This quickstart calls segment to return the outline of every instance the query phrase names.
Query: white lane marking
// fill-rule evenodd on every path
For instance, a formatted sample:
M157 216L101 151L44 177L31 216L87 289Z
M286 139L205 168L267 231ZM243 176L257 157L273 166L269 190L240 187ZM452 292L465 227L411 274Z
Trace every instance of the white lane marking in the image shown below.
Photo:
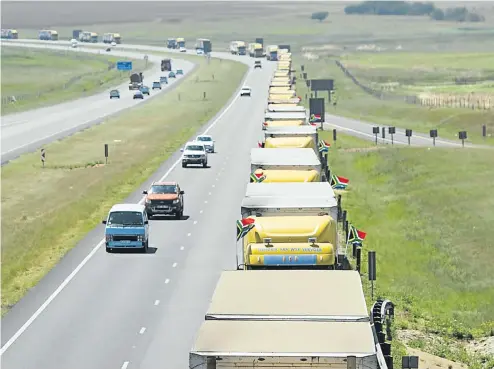
M215 188L215 184L213 184L212 187Z
M200 210L201 215L203 212L203 210Z
M190 237L191 235L191 233L188 233L187 236Z
M155 300L155 301L154 305L157 306L159 305L160 301L161 300Z
M126 363L125 361L121 367L121 369L126 369L128 367L129 363L127 360Z
M170 279L166 279L165 282L165 284L168 284L170 281Z
M213 193L209 192L208 195L211 195Z
M182 246L181 245L180 250L184 250L184 246Z
M196 225L197 223L197 221L194 221L193 224Z
M175 264L174 262L172 266L174 269L177 265L176 261Z
M139 332L139 334L142 334L140 335L145 334L143 333L147 330L146 329L145 327L142 327Z
M206 200L203 202L207 204L209 202Z
M91 258L105 242L105 239L102 239L81 262L74 270L59 286L36 311L2 347L0 351L0 356L2 356L7 349L16 341L37 318L47 307L60 293L82 268ZM230 109L235 104L239 97L237 93L230 103L209 126L202 134L207 134L221 119ZM159 180L159 182L163 181L181 161L180 157ZM137 203L141 204L145 201L145 196ZM251 71L249 68L249 75Z

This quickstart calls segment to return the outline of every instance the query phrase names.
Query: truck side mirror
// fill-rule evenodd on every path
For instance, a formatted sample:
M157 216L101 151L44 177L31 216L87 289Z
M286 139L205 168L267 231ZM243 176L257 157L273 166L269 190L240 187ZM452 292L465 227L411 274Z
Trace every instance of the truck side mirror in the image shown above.
M107 220L103 220L102 223L103 224L107 224Z
M179 150L182 152L185 150L182 148Z
M142 194L148 194L148 191L142 191Z
M180 194L183 195L184 193L183 189L182 191L181 189Z
M146 225L150 222L147 220L145 220L144 223Z

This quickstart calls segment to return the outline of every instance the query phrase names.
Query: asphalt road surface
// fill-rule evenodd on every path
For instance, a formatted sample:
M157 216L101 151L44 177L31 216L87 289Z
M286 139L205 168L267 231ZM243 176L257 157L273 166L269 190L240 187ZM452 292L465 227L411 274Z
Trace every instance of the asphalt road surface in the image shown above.
M150 97L146 95L143 100L133 98L134 91L128 91L128 81L105 91L91 96L54 105L39 109L10 114L2 117L1 128L1 148L2 164L26 152L32 151L47 143L74 133L104 120L105 117L135 106L149 100L149 98L170 90L182 80L185 76L179 76L175 79L171 78L168 85L162 85L162 90L150 90ZM153 81L159 81L159 76L168 76L168 72L161 72L160 65L162 57L148 54L148 59L153 65L151 69L143 72L145 84L151 88ZM66 46L12 43L7 47L22 47L65 50L73 52L105 53L103 46L99 49L81 47L73 49ZM184 74L190 73L196 66L193 62L177 59L172 59L172 70L183 69ZM113 56L121 56L125 61L126 58L143 59L144 53L119 50L112 50L109 54ZM120 99L109 99L109 91L115 88L119 90L121 95Z
M235 224L249 178L249 155L251 147L257 147L267 96L268 82L275 66L266 62L262 70L250 70L245 82L253 89L252 97L235 97L225 110L213 120L207 132L216 140L217 153L209 155L209 168L182 168L177 161L181 153L176 153L154 176L155 180L162 178L178 181L185 192L185 205L184 220L151 220L150 241L151 251L147 254L107 254L101 241L104 234L103 225L93 231L75 248L31 291L16 305L2 321L2 367L7 369L104 368L188 368L188 356L195 334L203 319L218 277L223 269L235 269ZM141 198L140 192L147 187L148 183L128 200L137 203ZM245 57L252 64L252 59Z

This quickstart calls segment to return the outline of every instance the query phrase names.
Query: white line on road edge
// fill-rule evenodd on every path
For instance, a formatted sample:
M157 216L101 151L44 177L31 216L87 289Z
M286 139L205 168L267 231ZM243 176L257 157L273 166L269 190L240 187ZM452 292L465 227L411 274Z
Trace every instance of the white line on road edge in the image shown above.
M34 313L5 344L0 351L0 356L2 356L7 349L18 339L37 318L60 293L82 268L91 258L105 242L105 239L102 239L81 262L72 272ZM212 129L231 108L240 97L237 93L230 103L209 126L202 134L207 134ZM180 163L181 159L178 159L159 180L161 183L174 169ZM145 201L145 196L137 203L141 204ZM165 283L169 282L168 278ZM250 68L248 73L251 72Z
M145 334L143 333L147 330L146 329L145 327L142 327L139 332L139 334L142 334L140 335Z
M127 360L126 363L125 361L121 367L121 369L126 369L128 367L129 363Z

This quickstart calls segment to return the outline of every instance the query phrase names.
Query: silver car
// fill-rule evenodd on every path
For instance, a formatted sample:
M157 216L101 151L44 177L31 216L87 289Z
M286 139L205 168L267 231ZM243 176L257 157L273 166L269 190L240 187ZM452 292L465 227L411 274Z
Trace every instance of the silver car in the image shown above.
M197 135L196 141L203 143L208 153L214 153L215 151L215 142L212 137L213 136L207 135L199 135L198 137Z

